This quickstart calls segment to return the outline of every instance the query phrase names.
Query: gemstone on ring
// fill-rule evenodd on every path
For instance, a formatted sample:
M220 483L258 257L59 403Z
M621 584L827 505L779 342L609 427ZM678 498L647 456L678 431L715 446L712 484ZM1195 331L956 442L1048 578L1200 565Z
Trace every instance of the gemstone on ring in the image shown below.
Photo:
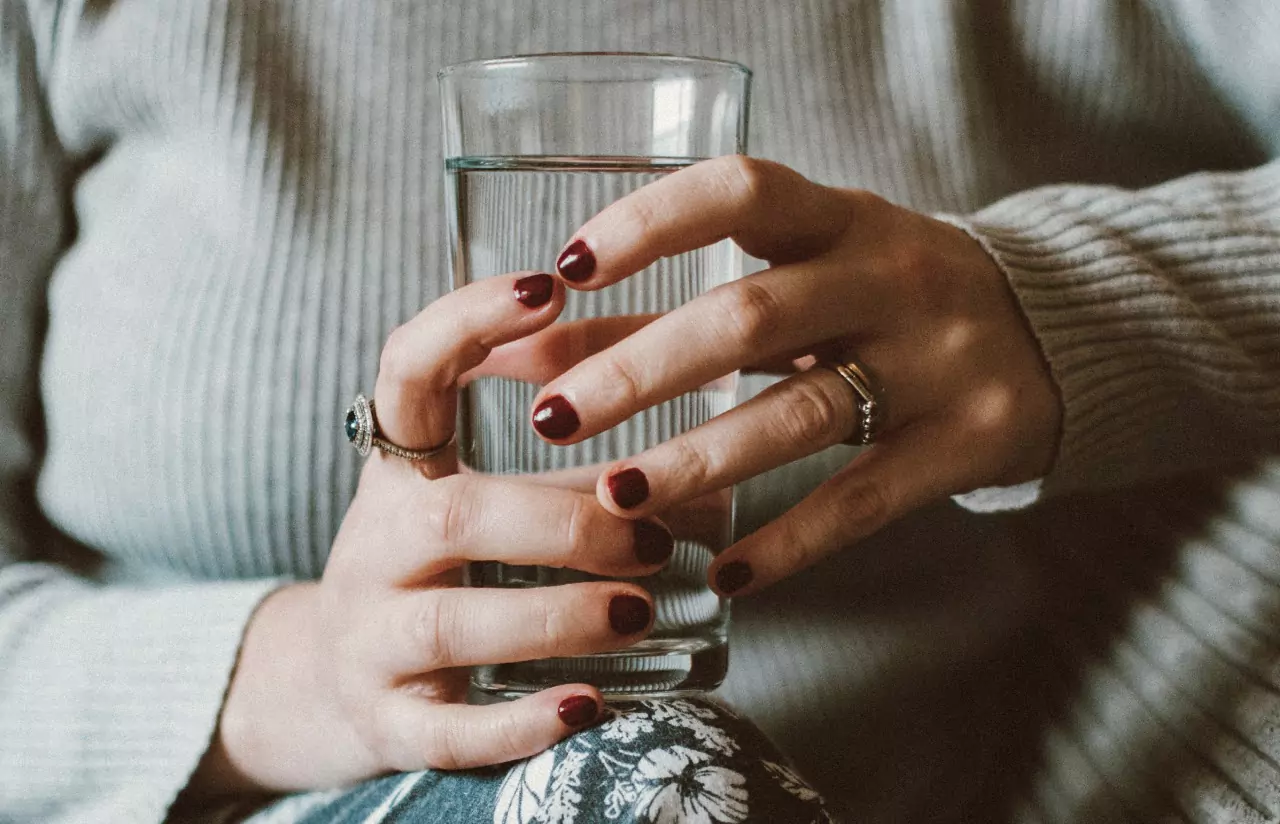
M343 423L344 434L362 457L368 456L374 446L386 453L411 461L426 461L444 452L455 443L456 432L450 435L448 439L438 445L424 449L412 450L399 446L384 439L379 429L373 400L368 398L362 394L358 394L355 400L347 411Z
M378 434L372 404L373 403L360 393L347 411L343 426L345 434L361 456L368 456Z

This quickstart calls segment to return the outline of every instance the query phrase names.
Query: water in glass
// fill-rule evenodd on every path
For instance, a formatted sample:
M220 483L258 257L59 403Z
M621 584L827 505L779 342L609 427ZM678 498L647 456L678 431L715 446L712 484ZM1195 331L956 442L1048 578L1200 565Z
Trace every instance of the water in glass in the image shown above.
M727 664L727 605L706 586L706 570L713 556L729 544L731 534L732 498L727 489L660 515L677 537L675 553L666 570L635 581L653 593L656 609L655 626L650 638L622 652L479 667L472 676L476 687L493 694L515 695L566 682L586 681L597 685L610 697L667 695L714 688L724 676ZM448 191L455 208L450 227L454 285L460 286L485 277L526 269L549 270L560 250L575 229L610 203L694 161L689 159L549 157L454 157L447 162ZM469 384L462 390L459 420L459 457L471 470L496 474L556 473L556 478L577 478L580 487L594 489L595 466L636 454L725 412L735 401L737 375L733 375L637 414L610 430L571 446L548 445L535 434L528 420L539 386L516 378L484 377ZM694 252L666 258L618 284L596 291L569 290L567 304L558 323L609 316L665 313L742 274L741 252L727 241ZM531 588L593 579L579 571L485 562L469 565L470 585ZM557 335L560 356L577 359L589 352L586 335Z

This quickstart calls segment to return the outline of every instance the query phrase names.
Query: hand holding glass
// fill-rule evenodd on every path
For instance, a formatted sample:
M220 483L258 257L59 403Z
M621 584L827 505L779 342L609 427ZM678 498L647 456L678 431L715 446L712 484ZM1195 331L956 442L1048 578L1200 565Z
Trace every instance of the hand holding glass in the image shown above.
M485 277L532 268L550 268L574 230L610 203L671 172L710 157L744 151L750 74L743 66L720 61L648 55L564 54L479 61L452 66L441 73L450 220L450 248L455 288ZM601 465L633 455L701 424L733 406L737 373L636 415L615 428L572 445L554 445L539 437L530 424L531 408L541 383L648 321L742 274L741 252L728 241L665 259L624 281L598 291L571 290L559 322L514 348L529 358L496 358L507 366L503 373L484 371L462 389L459 418L459 458L478 472L527 476L529 481L594 489ZM586 681L614 698L676 694L715 688L727 671L727 603L708 588L705 577L712 557L731 542L732 495L726 489L660 515L676 537L674 556L662 572L636 581L653 593L656 615L651 636L626 650L604 654L478 667L472 684L489 693L515 696L560 683ZM478 563L469 568L469 582L475 586L534 587L590 580L589 574L574 570Z

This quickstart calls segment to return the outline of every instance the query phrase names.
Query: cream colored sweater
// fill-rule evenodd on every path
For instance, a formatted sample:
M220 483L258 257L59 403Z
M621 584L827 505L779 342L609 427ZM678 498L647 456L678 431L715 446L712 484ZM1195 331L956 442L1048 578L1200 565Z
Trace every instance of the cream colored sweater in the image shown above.
M883 0L691 0L676 2L362 0L0 0L0 821L160 822L207 745L243 628L256 603L283 579L317 576L355 484L358 459L339 433L340 414L355 392L372 387L381 341L445 284L435 71L454 59L545 50L645 50L733 57L757 71L751 149L826 183L868 187L896 201L964 221L1004 267L1053 369L1067 410L1060 456L1038 504L1009 515L980 515L948 505L923 512L768 593L738 602L732 671L724 691L861 821L1275 821L1280 814L1280 461L1280 207L1280 114L1280 6L1272 0ZM745 528L769 516L847 455L832 453L759 479L742 490ZM976 510L1028 503L1012 493L986 490L961 501Z

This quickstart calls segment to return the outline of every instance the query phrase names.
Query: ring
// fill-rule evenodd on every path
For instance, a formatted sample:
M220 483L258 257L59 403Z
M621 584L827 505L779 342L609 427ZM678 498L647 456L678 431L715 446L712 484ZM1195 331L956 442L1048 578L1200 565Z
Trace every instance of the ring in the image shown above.
M846 362L820 360L815 365L836 373L852 387L859 412L857 424L854 430L843 443L854 446L868 446L874 443L882 428L886 417L886 405L883 399L883 392L879 382L872 378L868 369L850 357Z
M440 445L422 450L410 450L392 443L383 438L377 422L374 401L360 393L346 413L344 428L345 434L361 456L367 456L373 447L392 455L412 461L426 461L442 453L455 442L456 432Z

